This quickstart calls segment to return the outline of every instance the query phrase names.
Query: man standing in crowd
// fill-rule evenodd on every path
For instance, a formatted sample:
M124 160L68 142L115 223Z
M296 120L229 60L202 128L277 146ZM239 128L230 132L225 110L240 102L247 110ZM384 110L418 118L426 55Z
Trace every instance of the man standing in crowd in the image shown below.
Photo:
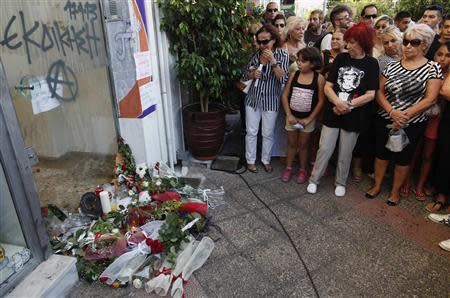
M309 47L313 47L316 42L325 34L323 27L324 15L322 10L316 9L317 10L313 10L310 14L309 20L309 24L307 30L304 35L304 40L307 46Z
M333 26L333 31L325 34L323 38L318 40L315 45L315 47L320 48L321 51L326 50L331 50L331 41L332 33L335 31L342 29L347 29L350 27L352 10L349 6L345 5L336 5L330 13L330 20Z
M442 21L442 7L438 5L429 5L431 6L427 6L422 16L422 18L418 22L426 24L438 34L440 33L440 25Z
M275 2L269 2L266 7L266 10L264 14L264 18L263 23L273 23L274 19L278 13L278 4Z
M444 18L442 29L440 34L436 34L430 47L425 57L430 60L433 60L433 58L436 52L440 46L442 44L450 41L450 15L446 15Z
M361 12L361 21L363 21L370 25L373 28L375 24L375 19L377 18L378 10L377 6L374 4L369 4L364 6Z
M401 11L397 13L394 19L395 25L402 33L406 31L412 20L411 17L412 17L410 12L406 11Z

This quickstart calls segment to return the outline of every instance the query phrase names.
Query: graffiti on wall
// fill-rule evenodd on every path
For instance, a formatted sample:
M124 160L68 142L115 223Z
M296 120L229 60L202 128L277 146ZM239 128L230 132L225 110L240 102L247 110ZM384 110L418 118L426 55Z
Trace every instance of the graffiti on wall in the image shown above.
M81 55L86 54L92 59L99 56L99 49L101 45L101 39L96 30L96 21L100 20L97 3L81 2L67 0L63 8L64 12L67 13L73 24L64 23L56 20L45 23L41 21L31 20L21 11L11 16L6 23L4 31L0 37L0 46L13 50L24 49L28 64L32 65L36 52L40 55L54 49L65 58L70 53ZM74 100L78 93L78 85L76 76L72 69L68 66L63 59L56 59L50 66L47 73L47 83L52 97L63 101ZM61 94L63 89L58 86L64 86L67 94Z

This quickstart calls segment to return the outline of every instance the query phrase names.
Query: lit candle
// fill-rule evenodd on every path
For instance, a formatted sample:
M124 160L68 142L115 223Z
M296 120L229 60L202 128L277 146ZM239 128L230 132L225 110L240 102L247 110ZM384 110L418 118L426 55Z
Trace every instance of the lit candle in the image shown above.
M111 213L111 204L109 194L109 192L105 191L101 191L99 195L100 195L100 199L102 208L103 214L108 214L110 211Z

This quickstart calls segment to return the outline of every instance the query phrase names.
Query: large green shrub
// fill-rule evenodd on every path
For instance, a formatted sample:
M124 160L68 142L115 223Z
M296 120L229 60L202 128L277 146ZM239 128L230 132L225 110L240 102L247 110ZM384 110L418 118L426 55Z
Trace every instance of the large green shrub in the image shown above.
M200 101L203 111L208 111L208 100L222 100L227 91L233 88L233 81L239 78L241 70L248 58L248 54L241 46L248 41L243 29L247 26L248 20L245 14L245 0L159 0L158 4L163 14L161 22L161 27L167 34L169 40L171 52L178 57L176 67L178 79L188 90L193 99Z

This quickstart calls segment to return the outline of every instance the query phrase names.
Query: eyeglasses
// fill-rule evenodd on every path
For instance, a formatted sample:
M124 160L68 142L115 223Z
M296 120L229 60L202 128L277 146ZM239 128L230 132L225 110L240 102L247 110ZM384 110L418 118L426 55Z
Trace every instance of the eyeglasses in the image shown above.
M383 29L387 28L387 25L376 25L375 28L378 29Z
M421 45L422 41L419 39L415 39L409 40L405 38L402 43L404 46L408 46L409 44L413 47L417 47Z
M376 19L377 18L377 14L373 14L371 15L366 15L365 14L364 19Z
M281 23L279 24L275 24L275 28L276 27L284 28L285 26L285 24Z
M267 39L265 40L257 40L257 43L260 45L267 45L271 40L272 39Z
M274 8L276 9L267 9L266 12L271 13L279 12L278 11L278 9Z

